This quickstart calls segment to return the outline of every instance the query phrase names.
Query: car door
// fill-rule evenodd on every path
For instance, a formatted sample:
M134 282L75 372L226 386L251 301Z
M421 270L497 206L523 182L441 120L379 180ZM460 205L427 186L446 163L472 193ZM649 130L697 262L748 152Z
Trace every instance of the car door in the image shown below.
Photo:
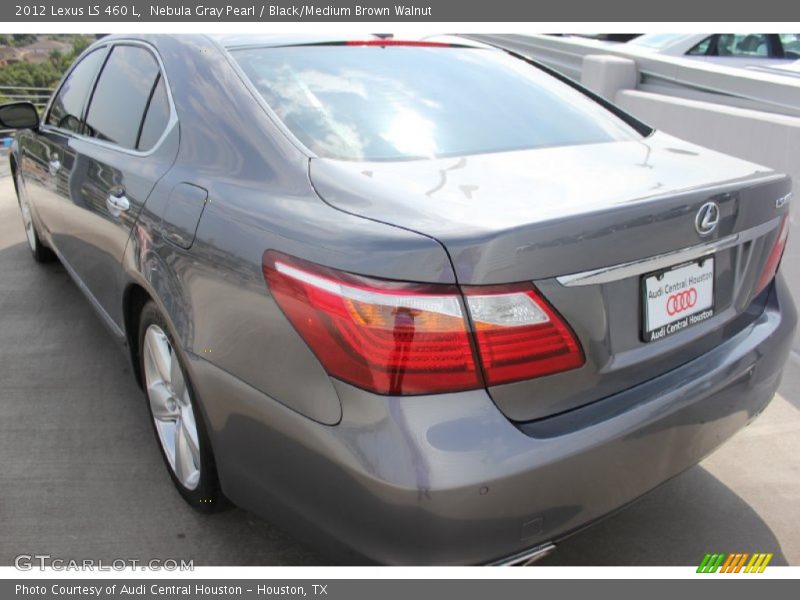
M171 166L177 152L177 135L172 135L176 122L165 75L154 49L142 43L124 42L113 45L97 79L86 110L81 133L74 141L75 156L69 187L72 201L63 217L63 255L103 312L121 329L123 325L122 308L122 277L121 262L131 230L152 188Z
M49 105L44 120L38 131L20 137L20 167L29 200L32 204L44 233L50 238L50 242L60 253L63 243L61 225L64 212L70 202L70 182L75 160L75 152L72 144L82 125L83 113L96 76L106 56L107 47L99 47L84 55L68 72Z

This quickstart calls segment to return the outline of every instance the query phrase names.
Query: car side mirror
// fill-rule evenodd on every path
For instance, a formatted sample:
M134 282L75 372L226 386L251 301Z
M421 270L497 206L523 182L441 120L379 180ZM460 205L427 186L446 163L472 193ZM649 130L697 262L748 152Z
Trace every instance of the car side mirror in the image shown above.
M39 125L39 117L38 112L33 104L29 102L15 102L0 106L0 128L11 129L37 129Z

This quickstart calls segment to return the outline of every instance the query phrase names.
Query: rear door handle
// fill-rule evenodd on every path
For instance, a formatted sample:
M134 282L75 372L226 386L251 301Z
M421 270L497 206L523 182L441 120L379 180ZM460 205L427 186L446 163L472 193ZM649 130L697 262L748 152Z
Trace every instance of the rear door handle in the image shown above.
M107 207L112 216L117 217L130 208L130 200L122 193L116 194L112 193L106 198Z

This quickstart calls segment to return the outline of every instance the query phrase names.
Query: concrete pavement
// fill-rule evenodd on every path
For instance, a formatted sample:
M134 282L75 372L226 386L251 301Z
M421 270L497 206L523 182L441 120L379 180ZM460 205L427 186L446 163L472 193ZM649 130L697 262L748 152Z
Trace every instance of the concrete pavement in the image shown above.
M62 558L193 559L196 565L329 564L334 558L321 556L275 525L237 509L210 516L200 515L188 508L174 491L154 441L144 400L125 360L82 295L59 264L38 265L30 258L10 177L0 175L0 565L12 564L16 554L47 554ZM800 359L795 354L780 393L763 415L710 458L635 504L563 543L544 563L552 565L696 565L706 551L774 552L773 564L800 564L800 384ZM794 230L783 268L797 287L800 283L800 232Z

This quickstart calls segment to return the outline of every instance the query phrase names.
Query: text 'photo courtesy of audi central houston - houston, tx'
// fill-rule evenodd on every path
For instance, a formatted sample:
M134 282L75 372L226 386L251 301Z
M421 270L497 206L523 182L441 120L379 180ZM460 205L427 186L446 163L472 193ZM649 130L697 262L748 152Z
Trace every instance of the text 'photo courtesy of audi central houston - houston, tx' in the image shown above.
M536 558L573 533L699 462L763 410L777 389L798 317L779 269L789 225L791 178L767 168L694 145L654 130L570 80L521 56L459 37L115 35L99 39L76 60L41 115L28 103L2 106L2 127L18 129L9 156L24 225L34 260L59 259L122 347L147 398L157 443L177 490L195 509L211 512L233 503L279 524L333 553L334 560L403 564L519 563Z

